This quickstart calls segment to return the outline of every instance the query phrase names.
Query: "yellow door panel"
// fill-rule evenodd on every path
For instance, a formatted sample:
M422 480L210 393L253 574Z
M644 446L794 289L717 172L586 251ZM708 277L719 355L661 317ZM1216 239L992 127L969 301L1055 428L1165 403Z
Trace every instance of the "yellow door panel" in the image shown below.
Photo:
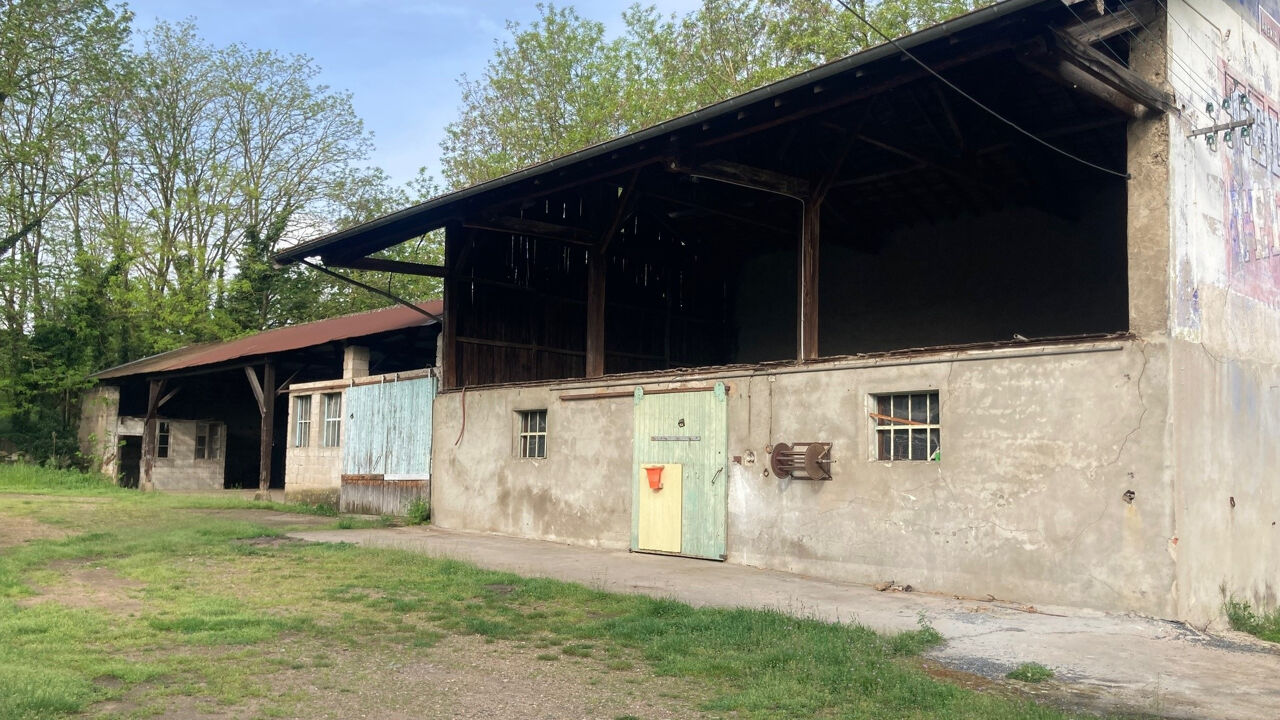
M642 464L636 477L638 506L638 549L677 553L681 552L682 502L683 490L682 486L683 466L679 464ZM651 469L661 471L657 478L651 479Z

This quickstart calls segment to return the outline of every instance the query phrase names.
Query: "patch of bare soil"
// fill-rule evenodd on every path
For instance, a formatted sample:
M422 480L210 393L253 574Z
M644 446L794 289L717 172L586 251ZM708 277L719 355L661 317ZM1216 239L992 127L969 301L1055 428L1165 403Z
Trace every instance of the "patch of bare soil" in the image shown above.
M136 614L144 608L139 596L144 584L122 577L109 569L80 561L58 561L50 565L50 569L61 573L61 578L51 586L33 588L39 594L19 600L20 605L28 606L54 602L71 608L98 609L121 614Z
M69 535L66 530L44 523L29 517L5 515L0 517L0 548L17 546L34 540L47 539L60 539Z
M293 527L297 526L314 527L323 527L331 525L336 519L332 517L295 513L287 513L269 510L239 509L191 509L186 511L230 520L256 523L272 527Z
M641 664L626 670L610 670L602 657L569 657L556 648L537 649L503 641L488 643L476 636L450 636L431 647L385 646L355 649L339 643L323 643L310 638L288 637L266 652L266 663L277 670L265 676L266 692L230 705L201 695L175 696L153 686L142 686L118 699L93 705L85 714L90 717L135 715L173 720L195 718L210 720L266 715L288 718L362 718L374 720L610 720L625 716L654 720L714 717L697 710L704 693L690 681L654 676Z
M300 539L283 536L277 537L269 537L258 537L250 538L240 541L243 544L258 547L279 547L289 545L295 545L304 544L307 542Z

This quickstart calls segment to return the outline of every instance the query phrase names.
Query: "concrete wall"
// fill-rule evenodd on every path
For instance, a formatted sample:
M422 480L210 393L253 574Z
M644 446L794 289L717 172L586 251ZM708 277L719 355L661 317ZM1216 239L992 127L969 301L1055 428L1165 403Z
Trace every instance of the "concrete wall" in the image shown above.
M1188 110L1171 121L1172 270L1167 292L1171 309L1172 425L1176 491L1179 616L1200 623L1219 618L1224 595L1232 595L1265 609L1276 608L1280 590L1280 372L1280 50L1274 16L1252 0L1236 4L1196 0L1192 4L1170 3L1173 19L1166 33L1171 53L1179 59L1170 79ZM1226 112L1213 119L1202 110L1206 102L1217 102L1236 83L1250 98L1255 119L1251 145L1236 138L1232 149L1220 141L1215 152L1201 138L1185 139L1185 132L1226 120ZM1208 84L1218 97L1208 97Z
M221 428L218 439L217 457L196 459L195 455L197 428L200 421L159 417L157 421L169 423L169 444L168 457L155 457L152 474L153 488L159 491L202 491L223 489L226 458L226 425L218 422ZM118 425L118 435L141 435L145 419L133 417L120 417Z
M81 401L81 413L78 429L78 440L80 452L91 460L93 467L109 477L116 477L118 471L117 464L119 450L117 432L120 396L118 387L109 385L100 385L85 391Z
M291 385L289 395L288 426L285 471L285 497L292 502L323 503L338 506L342 467L342 446L323 447L324 393L343 392L348 381L336 380ZM299 447L296 443L297 423L295 397L311 395L311 425L308 445ZM343 437L345 437L345 401Z
M445 527L475 530L607 548L627 548L630 539L631 491L628 482L632 460L632 397L563 403L553 385L460 391L437 396L433 421L432 498L433 523ZM543 459L518 459L516 440L520 410L547 409L547 457Z
M729 386L729 454L743 459L729 466L728 561L858 582L894 580L928 590L1173 615L1175 567L1169 549L1174 514L1164 466L1164 424L1145 419L1164 416L1165 373L1144 371L1162 350L1138 341L1111 341L1099 344L1016 348L825 364L797 372L688 376L701 384L721 377ZM629 545L632 398L561 402L561 394L586 392L587 383L468 390L465 397L467 424L459 439L464 399L457 391L439 396L435 410L433 516L441 526L615 548ZM943 462L874 462L872 422L867 414L871 393L938 389L942 404ZM765 475L767 444L815 440L833 442L833 481L784 481ZM515 458L516 410L548 408L548 456L544 461Z

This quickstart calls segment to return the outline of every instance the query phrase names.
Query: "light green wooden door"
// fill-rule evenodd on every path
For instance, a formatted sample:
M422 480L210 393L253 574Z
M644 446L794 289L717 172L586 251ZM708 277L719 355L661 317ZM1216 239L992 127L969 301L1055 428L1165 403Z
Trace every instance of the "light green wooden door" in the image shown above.
M640 387L635 390L634 426L634 455L632 475L633 502L631 548L638 551L654 551L659 549L641 547L640 541L642 493L653 492L645 480L644 466L678 463L682 468L679 555L723 560L726 554L727 462L727 405L724 385L717 382L714 391L696 391L646 395ZM647 516L644 522L654 522Z

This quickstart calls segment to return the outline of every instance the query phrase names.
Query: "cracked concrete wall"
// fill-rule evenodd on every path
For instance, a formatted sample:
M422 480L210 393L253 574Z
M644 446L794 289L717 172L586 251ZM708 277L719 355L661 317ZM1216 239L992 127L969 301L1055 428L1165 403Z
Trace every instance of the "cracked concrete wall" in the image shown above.
M744 459L730 464L727 527L728 561L857 582L893 579L925 590L1171 615L1174 567L1165 543L1173 530L1170 500L1163 470L1164 424L1148 418L1164 418L1165 374L1145 369L1164 362L1163 348L1138 341L1107 341L826 363L799 371L763 370L742 374L693 373L683 378L700 385L723 379L729 386L729 455ZM629 546L633 403L630 397L570 402L557 399L565 392L585 392L590 383L580 382L447 393L436 398L432 499L434 522L449 527L612 548ZM875 462L869 394L938 389L942 407L943 462ZM765 475L767 444L817 440L834 442L833 481L780 481ZM548 409L548 459L516 459L516 410ZM635 384L622 381L609 390L630 390ZM1122 499L1128 489L1137 493L1132 505ZM673 384L646 381L646 389Z
M632 397L572 402L560 402L556 385L533 386L474 390L437 394L433 411L432 470L432 523L440 526L608 548L625 548L629 545L631 515ZM547 458L536 459L517 458L518 411L547 409Z
M152 476L154 489L161 491L203 491L223 489L226 458L226 426L220 423L219 444L216 458L196 458L195 453L198 425L201 421L160 417L157 421L169 423L169 446L168 457L155 457ZM141 434L146 419L121 417L119 427L119 434Z
M94 468L111 478L117 478L118 467L119 441L117 433L120 396L119 387L110 385L98 385L86 391L81 400L81 414L78 429L78 442L81 454L92 459Z
M1185 110L1172 120L1170 154L1172 205L1172 270L1168 296L1171 308L1172 414L1177 530L1179 617L1197 623L1220 621L1224 595L1232 595L1265 609L1277 608L1280 580L1280 400L1280 86L1280 49L1275 32L1261 32L1268 22L1254 2L1238 6L1200 0L1192 6L1172 3L1168 45L1180 71L1171 78ZM1212 150L1202 138L1185 138L1186 132L1227 120L1222 110L1215 119L1202 111L1206 102L1217 102L1231 90L1238 119L1247 111L1256 118L1249 144L1236 136L1230 148L1220 139ZM1240 106L1241 93L1250 98L1250 111ZM1211 87L1220 97L1207 96Z
M915 362L800 375L758 376L732 387L730 456L756 452L756 464L731 464L729 510L729 561L863 583L893 580L930 591L1117 610L1132 610L1168 617L1173 610L1173 563L1164 546L1173 524L1161 458L1164 443L1162 423L1146 421L1163 416L1164 376L1145 370L1164 361L1161 348L1136 341L1026 351L1019 349L941 355ZM867 414L871 394L936 389L940 392L943 462L880 462L873 459L873 422ZM779 480L765 475L767 443L808 440L834 442L832 481ZM1128 489L1136 494L1132 504L1123 499Z

